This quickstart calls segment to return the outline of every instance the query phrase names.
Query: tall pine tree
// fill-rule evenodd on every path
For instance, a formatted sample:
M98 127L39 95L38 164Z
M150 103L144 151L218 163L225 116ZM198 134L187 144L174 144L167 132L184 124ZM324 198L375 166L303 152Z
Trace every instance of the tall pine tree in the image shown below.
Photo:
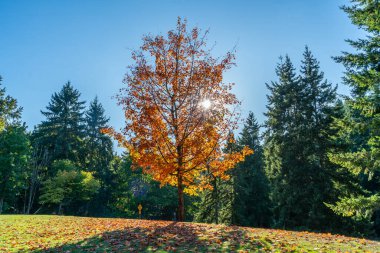
M236 224L237 221L236 216L237 216L233 209L234 208L234 204L237 198L236 185L236 174L234 171L237 169L235 168L228 172L230 179L228 180L224 180L212 175L210 180L211 189L204 190L200 195L200 199L198 203L198 209L195 215L195 220L201 222L202 222L231 225L229 224ZM239 148L234 137L232 131L229 136L229 140L224 152L229 153L235 152Z
M234 213L233 218L234 225L235 224L247 226L264 227L269 226L271 214L270 213L269 188L268 181L264 171L263 160L263 149L260 142L260 127L253 113L251 111L247 118L237 143L240 148L247 146L253 150L254 150L254 154L250 155L233 170L232 173L234 177L234 190L236 193L232 209Z
M308 206L307 204L309 196L303 187L309 184L308 170L304 166L305 156L303 152L306 143L303 137L305 119L302 110L302 99L304 91L290 58L287 55L278 65L275 71L280 81L267 84L270 93L267 97L268 99L266 127L265 140L265 154L266 172L271 182L271 198L274 205L274 226L284 227L292 227L304 225L307 217Z
M328 161L327 152L332 144L328 141L329 131L329 125L332 120L336 98L336 87L334 87L324 79L324 74L320 71L318 62L306 46L301 67L301 74L297 75L288 56L278 65L276 72L279 78L279 82L273 82L267 86L271 93L268 97L269 102L267 115L265 139L266 144L265 151L266 170L272 185L272 200L274 204L274 218L276 226L293 228L300 227L307 227L317 229L325 228L329 226L333 213L323 203L334 198L332 190L334 184L332 179L340 180L335 167Z
M17 100L12 97L8 95L6 95L6 89L3 87L1 87L2 78L0 75L0 132L5 127L10 124L17 122L19 122L21 115L22 108L17 105Z
M330 125L334 118L340 113L336 111L337 95L336 91L338 87L333 85L324 79L324 73L320 70L319 63L306 45L300 71L301 72L300 79L301 84L304 90L303 101L304 99L305 128L303 135L308 142L304 148L304 152L307 159L307 167L310 171L312 181L310 187L314 187L311 190L311 203L306 226L319 229L329 227L334 216L331 212L323 203L336 198L333 189L334 182L344 182L346 179L337 171L337 167L332 164L329 160L327 154L332 145L334 145L328 137L333 134Z
M85 102L80 100L80 92L77 90L68 82L62 87L61 91L52 95L51 100L46 108L46 111L40 111L46 118L42 123L38 125L33 135L33 141L44 147L48 152L50 162L61 159L68 159L74 162L83 164L84 158L82 153L84 136L85 136L84 114Z
M109 118L106 117L104 109L101 103L99 103L97 97L90 103L89 109L86 112L85 119L86 117L87 150L86 167L92 171L96 172L100 177L104 175L113 157L113 147L111 138L107 135L101 133L101 130L108 127Z
M233 184L233 178L228 181L223 180L217 177L213 177L210 183L212 189L205 190L200 193L200 200L196 203L197 207L197 211L194 218L198 222L202 222L220 224L225 224L229 225L234 223L234 214L232 209L235 198L235 194Z
M113 145L110 137L101 133L101 129L108 127L109 118L105 117L105 111L102 105L96 97L90 104L85 116L86 120L86 163L86 168L95 173L95 177L100 181L100 188L92 204L92 208L90 213L101 215L105 215L107 205L103 203L108 203L110 199L112 189L110 189L112 177L111 168L111 162L113 159Z
M352 40L346 40L356 50L352 53L344 52L342 56L336 57L336 61L343 64L346 69L344 83L351 87L351 97L345 99L346 112L345 117L339 118L333 123L339 130L334 139L347 145L346 150L340 149L333 150L330 156L331 161L348 170L361 179L363 188L367 190L365 194L347 193L341 196L341 200L330 207L339 214L350 217L354 220L369 224L375 211L380 209L380 96L380 2L376 0L353 0L350 6L341 7L348 15L353 23L365 31L367 35L364 39ZM377 218L377 230L380 235L380 215L378 211Z

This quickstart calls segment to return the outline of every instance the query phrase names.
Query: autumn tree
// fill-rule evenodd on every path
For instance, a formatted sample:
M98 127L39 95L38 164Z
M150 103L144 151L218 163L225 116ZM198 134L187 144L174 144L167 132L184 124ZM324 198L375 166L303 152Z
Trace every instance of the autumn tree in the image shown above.
M133 64L129 66L124 82L127 86L118 94L118 101L125 111L126 125L122 133L118 133L111 129L107 129L122 145L128 149L134 163L140 167L163 185L168 184L178 187L178 220L184 220L184 193L195 194L199 190L209 187L208 178L212 176L220 177L224 179L228 179L227 171L251 152L249 148L245 148L241 151L228 154L222 153L229 132L237 127L237 119L236 108L240 102L230 91L234 83L223 83L223 73L234 65L234 52L228 52L224 57L214 58L206 47L207 32L200 34L200 29L194 28L189 32L186 27L186 23L178 19L176 29L168 32L167 37L160 35L156 36L148 35L143 37L143 44L140 49L132 53Z

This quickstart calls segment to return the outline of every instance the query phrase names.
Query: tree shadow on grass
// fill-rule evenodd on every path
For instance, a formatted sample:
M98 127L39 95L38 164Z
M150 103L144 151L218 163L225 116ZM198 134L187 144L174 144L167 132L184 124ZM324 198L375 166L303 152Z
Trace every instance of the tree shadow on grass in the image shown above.
M93 237L88 238L78 242L65 244L51 248L35 250L34 253L59 252L140 252L235 252L238 250L246 250L246 252L253 252L262 250L265 246L259 239L254 239L248 236L244 230L235 229L228 227L223 227L216 230L206 225L181 223L174 222L166 226L154 226L150 228L134 227L127 227L121 230L116 230L103 233Z

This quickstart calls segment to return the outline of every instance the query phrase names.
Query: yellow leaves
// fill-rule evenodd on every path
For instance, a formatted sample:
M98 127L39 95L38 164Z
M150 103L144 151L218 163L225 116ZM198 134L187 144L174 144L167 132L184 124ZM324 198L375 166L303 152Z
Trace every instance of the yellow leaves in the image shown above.
M185 193L192 196L197 195L197 187L191 186L189 186L184 189L184 193Z
M248 146L244 146L243 150L241 151L242 155L242 157L245 157L254 153L254 150L250 149ZM244 160L239 160L242 161Z

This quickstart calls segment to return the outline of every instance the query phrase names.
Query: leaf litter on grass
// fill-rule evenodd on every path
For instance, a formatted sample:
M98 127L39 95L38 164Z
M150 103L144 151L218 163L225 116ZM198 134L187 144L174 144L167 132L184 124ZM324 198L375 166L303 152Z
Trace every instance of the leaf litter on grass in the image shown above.
M271 229L264 229L196 223L126 219L73 217L71 216L1 215L0 220L0 252L146 252L380 252L380 242L325 233L299 232Z

